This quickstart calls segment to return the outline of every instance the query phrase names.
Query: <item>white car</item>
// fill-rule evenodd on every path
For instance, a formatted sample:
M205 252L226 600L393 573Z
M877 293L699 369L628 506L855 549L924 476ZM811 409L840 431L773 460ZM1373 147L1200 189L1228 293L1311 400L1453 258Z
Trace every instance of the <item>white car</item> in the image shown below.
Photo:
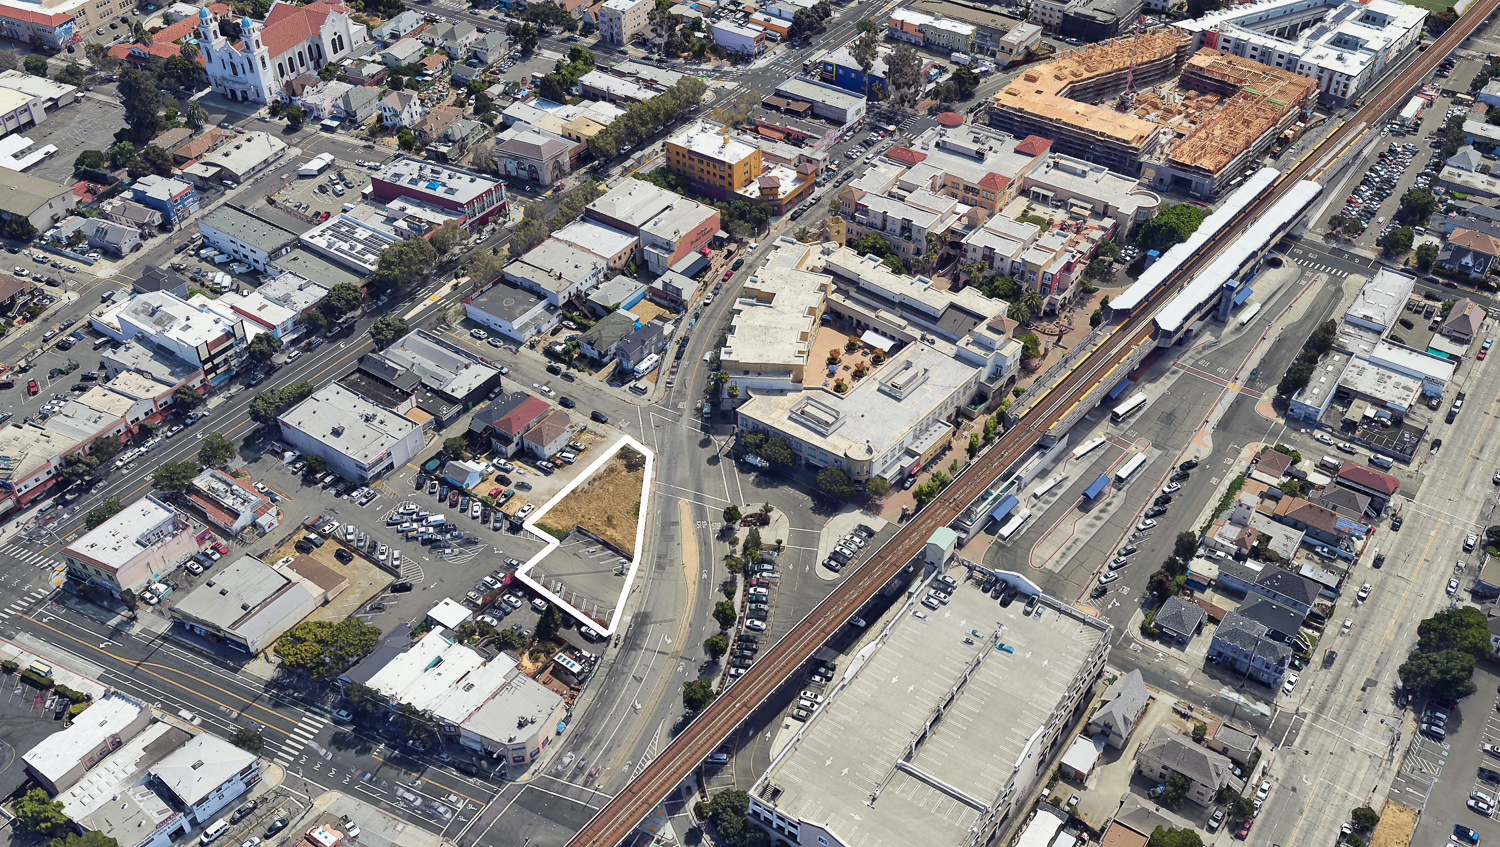
M747 619L744 624L746 629L755 632L762 632L766 630L766 626L765 622L757 619Z
M1269 780L1263 780L1260 784L1254 796L1254 803L1257 808L1261 805L1268 796L1271 789L1271 784Z
M388 546L384 544L380 544L378 550L378 556L379 560L384 561L387 559L390 553Z
M1357 449L1353 445L1346 442L1340 442L1335 445L1337 450L1349 454L1354 455L1358 453Z
M1282 689L1283 693L1291 693L1294 689L1299 678L1298 674L1289 674L1283 684Z
M528 503L517 512L517 518L523 519L534 510L534 504Z
M1445 590L1447 594L1451 596L1456 594L1459 588L1459 581L1455 578L1451 578L1448 582Z
M1352 619L1346 618L1343 622L1341 629L1341 634L1347 634L1351 630L1352 626Z
M1153 519L1146 519L1138 523L1135 527L1137 531L1145 531L1153 528L1157 525L1157 521Z
M1106 585L1120 579L1120 574L1115 571L1106 571L1098 576L1098 583L1101 585Z
M1170 483L1162 489L1162 494L1172 494L1181 489L1180 483Z
M1464 540L1463 549L1466 551L1472 551L1476 545L1478 539L1476 534L1468 534Z
M1359 602L1363 603L1368 597L1371 591L1372 587L1370 583L1363 583L1357 593L1357 598Z
M402 551L398 550L394 550L391 555L391 560L392 566L398 569L402 567L403 561Z
M1329 446L1333 446L1335 442L1330 436L1325 433L1319 432L1314 435L1314 439L1318 442Z

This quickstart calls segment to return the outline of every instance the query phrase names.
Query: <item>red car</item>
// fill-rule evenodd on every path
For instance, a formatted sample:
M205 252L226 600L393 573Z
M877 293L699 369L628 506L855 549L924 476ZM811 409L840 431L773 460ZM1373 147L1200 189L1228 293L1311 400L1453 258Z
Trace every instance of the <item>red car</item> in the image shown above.
M770 587L770 579L763 577L754 578L750 583L752 587Z
M217 542L212 545L213 549L221 555L227 555L229 551L229 548L221 542Z
M451 492L449 498L449 502L450 506L455 506L458 504L460 497L460 492L456 490Z
M29 395L36 395L39 391L38 383L34 380L29 380L27 388Z
M488 496L492 498L497 498L503 493L503 489L500 487L496 487L489 492Z
M1487 354L1487 350L1481 349L1477 355L1477 359L1481 360L1485 359Z
M722 278L725 282L731 278L733 271L731 270L726 270Z
M1251 819L1246 819L1235 832L1235 838L1242 840L1246 840L1251 826Z

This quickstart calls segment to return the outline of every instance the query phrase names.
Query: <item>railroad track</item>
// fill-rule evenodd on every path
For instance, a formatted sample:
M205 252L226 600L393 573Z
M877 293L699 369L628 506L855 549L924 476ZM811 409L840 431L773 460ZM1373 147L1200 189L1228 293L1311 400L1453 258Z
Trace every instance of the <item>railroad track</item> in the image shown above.
M1283 192L1326 161L1336 161L1347 145L1357 140L1366 127L1373 127L1433 69L1440 58L1454 50L1500 4L1500 0L1480 0L1385 89L1367 98L1367 102L1240 212L1121 324L1113 338L1084 360L1017 425L1009 430L898 532L754 664L751 669L709 705L568 842L569 847L598 847L619 844L765 699L790 679L827 638L918 554L934 530L945 526L1001 473L1033 447L1042 434L1093 387L1094 376L1118 364L1136 344L1149 343L1156 311L1230 242L1246 222L1266 212Z

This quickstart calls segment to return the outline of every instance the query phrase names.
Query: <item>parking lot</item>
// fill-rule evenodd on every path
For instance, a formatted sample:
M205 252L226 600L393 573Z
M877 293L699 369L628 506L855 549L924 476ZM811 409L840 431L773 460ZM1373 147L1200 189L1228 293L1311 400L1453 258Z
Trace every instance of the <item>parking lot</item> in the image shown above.
M1400 772L1392 787L1390 798L1414 808L1425 808L1411 843L1442 843L1456 824L1477 830L1482 841L1500 836L1500 824L1495 823L1493 808L1487 815L1482 804L1469 804L1472 796L1492 801L1500 792L1500 715L1492 705L1499 677L1489 664L1481 663L1475 674L1476 693L1461 701L1456 710L1426 703L1420 712L1413 702L1414 720L1432 710L1448 716L1441 740L1418 732L1400 766ZM1483 745L1491 745L1493 752L1486 753Z

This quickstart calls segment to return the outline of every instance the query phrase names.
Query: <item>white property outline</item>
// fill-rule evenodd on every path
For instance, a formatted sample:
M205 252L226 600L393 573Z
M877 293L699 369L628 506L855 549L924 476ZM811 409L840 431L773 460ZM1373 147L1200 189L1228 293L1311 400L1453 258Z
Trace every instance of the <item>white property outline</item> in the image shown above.
M541 596L556 604L580 622L598 631L605 637L616 634L619 617L637 575L642 556L645 529L649 502L648 498L654 469L654 452L628 434L622 434L618 441L605 450L590 466L525 521L523 527L544 541L545 548L515 571L515 577ZM633 554L626 577L607 628L601 628L600 622L565 601L528 575L531 570L562 544L561 540L534 525L538 521L579 486L589 480L626 445L642 453L646 461ZM570 535L574 528L569 528Z

